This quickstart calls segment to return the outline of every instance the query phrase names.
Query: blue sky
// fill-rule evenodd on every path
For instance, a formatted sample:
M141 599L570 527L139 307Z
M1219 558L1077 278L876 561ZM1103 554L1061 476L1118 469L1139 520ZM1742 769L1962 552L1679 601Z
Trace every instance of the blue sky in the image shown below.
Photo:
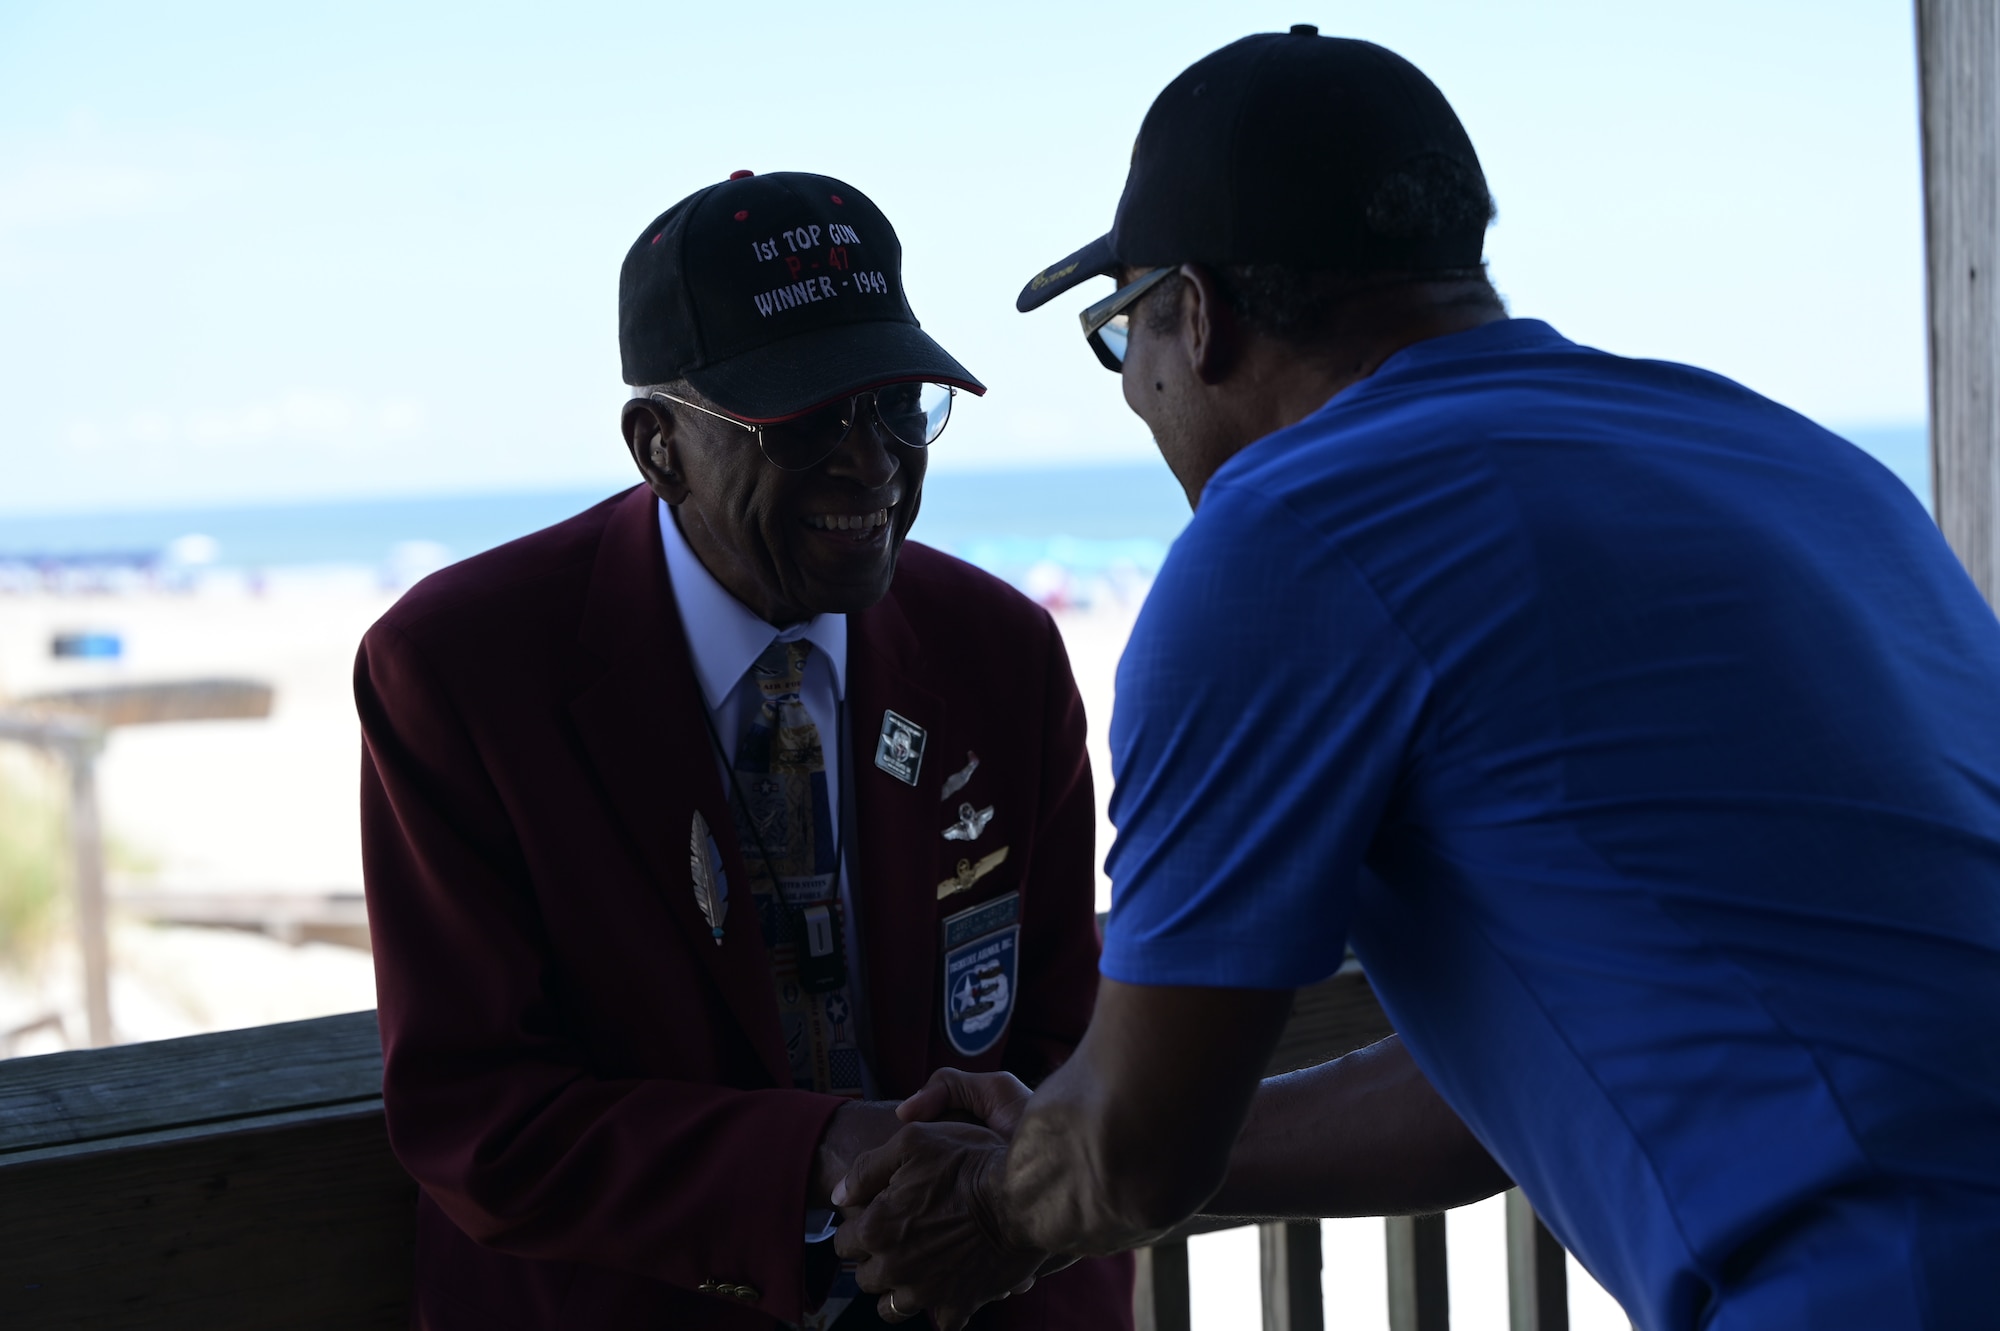
M724 5L118 5L10 3L0 6L0 512L610 484L630 473L617 436L616 269L633 235L666 204L736 168L823 170L865 189L899 226L912 299L926 326L993 388L961 410L935 456L937 468L1147 458L1151 445L1074 331L1084 292L1028 318L1011 311L1024 278L1107 227L1139 120L1156 90L1193 59L1242 33L1304 21L1395 47L1436 79L1468 125L1501 208L1487 254L1511 307L1609 350L1691 361L1733 376L1840 429L1921 421L1925 411L1921 217L1911 7L1906 0L1692 0L1672 7L1624 0L1291 0L1290 4Z

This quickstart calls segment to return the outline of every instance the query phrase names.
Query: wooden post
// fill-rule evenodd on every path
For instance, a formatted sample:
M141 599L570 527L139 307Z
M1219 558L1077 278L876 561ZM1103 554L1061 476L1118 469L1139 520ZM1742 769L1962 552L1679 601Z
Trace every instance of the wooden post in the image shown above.
M1568 1316L1565 1250L1540 1220L1518 1187L1505 1194L1510 1331L1568 1331Z
M91 1046L108 1046L114 1039L109 990L109 961L102 825L94 766L103 749L107 729L117 726L197 720L269 717L273 700L272 688L254 680L212 679L72 690L22 700L23 709L0 711L0 739L34 745L57 755L68 765L71 789L70 826L75 922L83 963L88 1039Z
M1416 1216L1396 1216L1385 1219L1388 1278L1388 1314L1390 1331L1449 1331L1449 1295L1445 1217L1442 1213Z
M1259 1224L1263 1322L1264 1331L1324 1331L1321 1279L1322 1263L1322 1232L1319 1220L1298 1222L1268 1222Z
M1942 531L1991 605L2000 603L2000 7L1991 0L1915 0L1925 198L1930 355L1931 449L1935 510Z
M104 745L104 729L88 716L62 715L46 716L0 711L0 740L31 744L62 759L70 775L70 833L75 920L83 965L89 1043L98 1047L112 1042L101 816L98 807L95 762Z
M1157 1243L1137 1250L1134 1308L1135 1331L1192 1331L1192 1324L1187 1243L1184 1239Z
M113 1042L109 984L109 961L105 895L103 843L95 771L98 743L83 739L63 748L71 779L70 817L76 926L83 962L88 1038L91 1046L104 1046Z

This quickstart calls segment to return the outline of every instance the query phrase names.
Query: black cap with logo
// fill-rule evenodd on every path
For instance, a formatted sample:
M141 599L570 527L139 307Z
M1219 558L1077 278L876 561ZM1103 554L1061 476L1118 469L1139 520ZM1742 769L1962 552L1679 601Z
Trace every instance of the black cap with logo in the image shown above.
M1413 64L1368 41L1323 37L1308 24L1288 32L1248 36L1204 57L1168 84L1144 117L1112 231L1031 278L1016 303L1025 313L1081 282L1119 269L1196 262L1215 264L1283 264L1357 272L1453 270L1478 266L1488 219L1483 208L1440 226L1408 227L1395 217L1396 178L1449 173L1485 184L1473 146L1445 97Z
M921 329L903 292L900 243L885 216L860 192L838 180L813 174L737 172L728 180L697 191L656 218L631 246L620 273L619 336L624 380L632 386L684 380L722 409L749 422L784 420L858 391L895 382L933 380L983 395L984 386Z

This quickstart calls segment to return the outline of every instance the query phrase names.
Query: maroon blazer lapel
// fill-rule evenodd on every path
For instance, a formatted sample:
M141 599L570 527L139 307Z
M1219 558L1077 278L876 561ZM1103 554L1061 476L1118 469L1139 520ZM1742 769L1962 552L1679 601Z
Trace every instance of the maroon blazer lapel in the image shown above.
M701 958L778 1087L792 1085L765 947L724 788L717 772L704 707L666 572L653 495L640 486L619 503L599 543L578 640L605 668L570 703L570 714L602 785L603 796L616 811L646 870L657 883L693 954ZM723 855L730 891L723 941L718 947L693 893L690 852L692 814L701 811Z
M950 758L933 744L925 751L915 787L877 766L874 756L887 710L924 728L933 739L948 728L946 704L939 694L917 682L925 672L920 644L892 592L880 604L849 618L849 737L857 832L854 895L860 922L875 1043L873 1062L882 1093L897 1098L913 1093L928 1078L930 1033L936 1025L936 888L940 877L938 795ZM900 1019L882 1020L893 1007Z

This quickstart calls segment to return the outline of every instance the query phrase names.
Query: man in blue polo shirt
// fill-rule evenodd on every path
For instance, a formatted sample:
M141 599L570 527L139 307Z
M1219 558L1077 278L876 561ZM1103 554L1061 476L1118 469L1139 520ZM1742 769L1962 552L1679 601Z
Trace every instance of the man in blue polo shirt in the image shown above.
M1094 1024L1074 1059L1035 1095L948 1075L904 1110L918 1118L948 1099L983 1110L1012 1145L962 1126L914 1126L848 1178L843 1249L868 1258L861 1281L951 1326L1048 1260L1137 1242L1197 1209L1252 1215L1375 1214L1458 1204L1517 1181L1553 1230L1647 1331L1991 1326L2000 1236L2000 626L1913 497L1878 464L1800 416L1707 372L1580 348L1540 321L1506 318L1479 265L1491 204L1470 142L1437 89L1389 51L1296 29L1224 47L1170 84L1147 116L1113 232L1031 282L1023 307L1103 272L1124 283L1083 322L1198 509L1150 596L1118 673L1112 908ZM1330 974L1351 942L1400 1034L1396 1040L1252 1092L1295 988Z

